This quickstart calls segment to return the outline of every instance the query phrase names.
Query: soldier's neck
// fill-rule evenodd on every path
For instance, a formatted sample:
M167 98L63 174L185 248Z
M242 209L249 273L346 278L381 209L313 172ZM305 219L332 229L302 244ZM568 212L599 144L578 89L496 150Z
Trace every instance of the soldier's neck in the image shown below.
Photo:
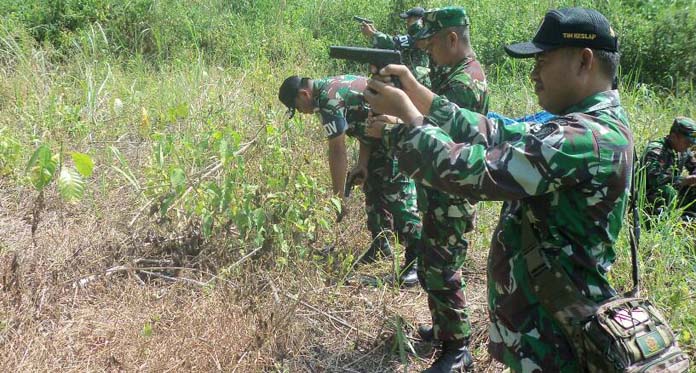
M463 46L459 48L453 57L452 63L448 66L453 67L459 64L463 61L472 60L476 58L476 55L471 46Z

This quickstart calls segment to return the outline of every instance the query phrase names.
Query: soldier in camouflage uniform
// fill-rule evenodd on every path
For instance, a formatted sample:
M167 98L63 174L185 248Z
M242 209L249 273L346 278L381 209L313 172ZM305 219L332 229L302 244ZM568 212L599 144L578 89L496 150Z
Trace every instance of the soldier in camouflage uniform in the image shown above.
M385 146L396 149L401 169L417 181L449 193L475 200L505 200L499 223L493 236L488 261L489 353L516 372L577 372L582 368L558 320L541 305L531 282L522 246L523 222L528 221L536 243L545 260L560 265L586 301L602 302L616 295L606 276L615 259L614 245L619 234L628 201L633 154L633 142L626 115L620 103L618 92L611 87L618 63L618 41L606 18L596 11L582 8L567 8L548 12L532 42L508 46L505 51L514 58L535 57L536 63L531 75L540 106L558 116L544 124L527 122L506 125L455 105L418 84L403 66L389 65L380 72L385 76L397 76L401 81L403 92L377 80L370 80L365 96L374 111L400 117L407 124L391 128L368 123L368 135L382 137Z
M415 7L405 12L400 14L399 17L405 20L407 27L407 35L399 35L391 36L378 31L372 23L367 23L363 22L361 25L361 32L367 37L371 39L373 48L383 49L398 50L402 52L404 63L418 80L422 84L428 87L430 86L430 62L426 53L417 47L413 37L422 27L421 19L426 11L420 7Z
M314 80L292 76L286 79L279 90L279 98L289 109L291 118L296 109L305 114L318 112L329 142L329 163L334 194L343 195L347 165L347 160L345 140L346 134L359 140L360 148L358 165L351 173L361 174L366 198L367 226L372 235L372 243L369 249L363 256L362 260L366 262L373 261L380 254L385 256L390 254L389 243L383 231L389 230L395 233L404 245L408 256L412 256L421 234L421 225L416 202L415 185L413 181L399 173L397 162L394 157L388 156L386 150L379 142L365 136L365 123L369 109L364 100L363 94L367 80L363 77L348 75Z
M645 174L646 186L645 191L648 203L648 211L654 214L658 214L665 208L671 206L679 206L686 207L684 216L696 217L696 188L690 188L696 184L696 156L690 149L696 142L696 122L690 118L682 117L677 117L674 121L668 136L648 143L642 158L642 164ZM689 173L685 176L681 175L685 170Z
M442 357L431 369L452 370L447 364L461 362L468 369L473 369L473 361L466 347L471 331L463 290L466 285L462 277L461 268L465 261L468 245L465 234L473 229L475 221L475 206L465 199L422 185L418 185L420 211L424 211L423 222L422 253L419 257L419 276L422 285L427 292L433 327L420 326L419 332L424 339L436 339L443 342L443 351L452 350L457 352L457 359L448 360ZM469 19L463 7L446 7L427 11L423 18L424 28L413 37L422 43L436 65L444 67L443 73L432 87L433 92L446 98L460 107L485 115L488 109L487 83L483 70L476 58L469 39ZM454 141L464 141L455 136L451 134Z

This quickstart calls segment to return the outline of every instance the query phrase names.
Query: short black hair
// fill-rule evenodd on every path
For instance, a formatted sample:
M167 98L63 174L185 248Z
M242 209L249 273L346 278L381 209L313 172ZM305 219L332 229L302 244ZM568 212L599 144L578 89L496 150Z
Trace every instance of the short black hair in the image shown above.
M600 63L600 67L603 73L609 78L613 80L617 77L617 74L620 61L620 52L614 52L598 49L592 49L593 54Z
M462 25L456 26L448 27L440 31L440 36L446 35L450 32L454 32L457 35L460 42L466 45L470 45L470 34L468 25Z

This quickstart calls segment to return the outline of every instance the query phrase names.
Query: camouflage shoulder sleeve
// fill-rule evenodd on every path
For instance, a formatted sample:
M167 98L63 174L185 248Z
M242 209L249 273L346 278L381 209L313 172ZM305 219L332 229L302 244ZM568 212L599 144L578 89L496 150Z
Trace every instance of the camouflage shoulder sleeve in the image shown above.
M673 180L671 171L665 163L664 156L664 147L659 141L651 141L646 147L642 161L646 176L646 192L651 195L659 194L664 197L676 195L676 190L672 184Z
M432 103L428 117L430 123L442 128L456 142L475 144L483 144L490 145L498 142L507 140L506 136L513 136L519 126L525 127L520 123L513 123L509 124L509 128L505 126L503 120L490 119L485 116L467 109L463 109L443 96L436 96ZM507 132L498 129L508 128Z
M687 155L687 159L685 163L685 167L689 173L690 174L694 174L696 171L696 153L692 152L693 151L688 151Z
M323 127L328 138L333 138L345 133L347 126L347 121L345 116L344 109L341 105L340 101L335 99L330 99L323 91L317 99L317 106L319 109L318 113Z
M487 83L473 78L469 73L464 72L460 72L447 82L440 93L459 106L482 114L486 114L488 110Z
M393 37L382 32L378 32L373 35L372 43L374 48L385 49L394 49L395 45Z
M476 92L469 86L460 82L452 82L448 88L443 94L445 96L451 101L455 103L459 106L475 112L482 113L483 109L482 100L483 96L482 92Z
M396 136L400 167L415 180L434 188L453 194L476 200L514 200L544 194L581 183L592 177L600 168L588 166L598 164L599 156L592 131L575 120L570 126L560 118L545 124L520 123L512 126L497 126L498 138L507 140L486 145L480 144L454 143L451 138L442 128L426 125L416 128L403 126Z

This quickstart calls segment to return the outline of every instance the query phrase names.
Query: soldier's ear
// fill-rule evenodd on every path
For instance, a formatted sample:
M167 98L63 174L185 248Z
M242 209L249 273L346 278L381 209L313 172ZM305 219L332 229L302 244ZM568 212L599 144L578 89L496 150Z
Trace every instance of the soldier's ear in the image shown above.
M451 30L448 33L448 40L450 44L450 47L452 47L456 46L459 41L459 37L457 33L455 31Z
M581 59L580 63L581 69L588 71L594 68L596 68L599 66L594 66L597 64L597 60L595 58L593 51L589 48L583 48L580 52L580 59Z

